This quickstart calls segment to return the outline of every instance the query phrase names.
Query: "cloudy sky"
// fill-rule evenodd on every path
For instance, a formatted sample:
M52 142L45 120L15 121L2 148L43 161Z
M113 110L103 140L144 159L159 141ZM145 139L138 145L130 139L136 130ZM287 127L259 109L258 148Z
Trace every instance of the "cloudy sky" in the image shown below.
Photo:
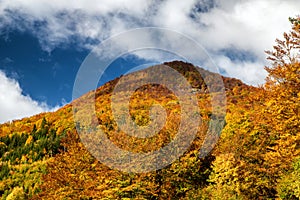
M289 17L299 15L300 0L187 0L183 1L167 0L155 0L151 1L141 0L104 0L98 1L84 0L80 1L64 0L0 0L0 122L2 122L27 116L44 111L52 110L72 100L72 89L77 72L85 58L99 43L111 37L132 29L144 27L157 27L175 31L192 39L203 47L218 67L220 72L224 75L238 78L249 84L256 85L263 83L266 73L263 68L266 64L264 50L271 49L276 38L282 38L283 31L290 31ZM109 80L127 71L130 65L137 65L170 60L170 56L156 58L150 51L136 54L132 57L119 59L113 64L105 80ZM177 44L176 49L184 46L180 41L174 41L166 38L158 40L154 39L153 43L162 41Z

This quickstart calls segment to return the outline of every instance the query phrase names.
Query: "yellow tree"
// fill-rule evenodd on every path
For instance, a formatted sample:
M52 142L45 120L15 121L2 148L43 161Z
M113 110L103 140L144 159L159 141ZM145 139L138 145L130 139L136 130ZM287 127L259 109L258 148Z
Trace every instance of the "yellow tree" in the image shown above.
M288 33L284 33L284 40L276 40L277 44L274 48L274 51L266 51L270 56L267 58L273 62L271 67L266 67L266 69L269 73L265 87L268 93L269 99L266 103L266 107L264 111L267 116L267 123L272 124L272 128L269 133L273 140L272 144L270 144L268 153L266 153L265 159L271 163L269 164L275 167L281 167L284 169L289 169L291 162L295 157L299 156L300 134L300 56L300 17L297 18L290 18L292 25L292 30Z
M265 87L267 92L268 98L265 109L264 108L265 121L269 126L268 134L271 139L270 143L264 156L265 163L268 168L268 172L275 178L283 175L292 168L292 162L300 156L300 77L300 17L295 18L290 18L292 25L292 30L288 33L284 33L284 40L276 40L277 45L275 46L273 51L266 51L269 56L268 58L273 64L265 69L270 73L267 78Z
M276 186L285 173L291 169L293 161L299 157L300 137L300 67L299 59L300 39L300 17L294 19L290 19L292 23L292 30L288 33L284 33L284 40L277 39L273 51L267 51L272 65L266 68L269 74L263 89L259 89L251 94L250 99L239 99L240 102L229 107L229 113L226 120L227 124L222 134L217 153L217 160L213 163L214 167L211 179L216 189L221 180L227 184L226 190L241 197L244 196L249 199L268 198L276 198L278 187ZM233 155L232 159L222 159L225 155ZM223 166L221 162L216 162L220 159L229 164ZM231 181L232 178L237 178L239 181ZM213 179L218 176L218 180Z

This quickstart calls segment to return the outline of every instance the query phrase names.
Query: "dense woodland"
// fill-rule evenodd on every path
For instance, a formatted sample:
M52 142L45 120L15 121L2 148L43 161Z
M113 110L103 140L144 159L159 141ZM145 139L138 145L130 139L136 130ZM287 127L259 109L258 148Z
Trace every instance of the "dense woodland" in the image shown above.
M165 168L147 173L127 173L111 169L94 158L81 142L77 130L84 129L84 124L74 124L72 104L66 106L53 113L45 113L0 125L0 194L3 199L161 199L300 199L300 43L300 18L290 18L292 29L285 34L283 40L277 40L273 50L266 51L270 65L265 68L269 74L265 84L260 87L247 86L237 79L223 77L227 99L225 124L217 144L211 153L203 158L199 158L199 151L208 128L208 122L212 118L210 100L211 96L207 92L207 88L197 69L191 64L179 61L164 63L184 75L195 90L202 120L195 140L185 154ZM118 128L114 120L110 106L112 91L119 79L116 79L83 96L75 102L84 103L86 98L95 91L96 97L96 113L99 126L115 144L122 148L139 152L148 152L164 146L170 142L178 130L180 114L180 107L177 97L166 88L158 85L145 85L134 92L130 102L130 113L136 124L143 125L149 123L149 109L154 102L158 103L166 109L167 119L165 126L158 134L150 139L138 139L127 135ZM199 69L207 77L213 77L214 73Z

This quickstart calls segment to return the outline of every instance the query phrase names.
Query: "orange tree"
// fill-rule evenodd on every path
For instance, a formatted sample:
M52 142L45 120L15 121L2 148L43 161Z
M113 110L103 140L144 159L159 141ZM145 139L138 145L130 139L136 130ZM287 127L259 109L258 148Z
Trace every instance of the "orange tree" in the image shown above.
M300 39L300 17L289 19L292 23L292 30L288 33L284 33L284 40L277 39L273 51L265 51L269 56L268 58L271 62L271 66L265 68L269 74L266 80L266 84L262 88L252 91L249 98L239 98L239 102L231 102L229 105L229 112L226 119L227 124L224 130L218 147L215 152L216 160L213 164L213 171L210 178L212 185L207 188L208 194L211 198L220 198L225 195L229 198L237 198L237 197L249 199L266 198L275 198L283 187L288 188L292 188L282 184L282 178L287 176L290 171L297 168L293 167L293 162L299 157L300 137L300 67L299 59ZM240 96L244 91L239 91ZM282 186L277 186L280 181ZM222 181L222 185L218 184Z

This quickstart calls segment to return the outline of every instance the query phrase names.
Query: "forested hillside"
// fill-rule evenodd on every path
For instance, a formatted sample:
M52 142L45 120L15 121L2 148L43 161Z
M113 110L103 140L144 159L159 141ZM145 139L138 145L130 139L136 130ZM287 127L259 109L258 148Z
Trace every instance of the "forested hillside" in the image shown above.
M207 77L214 77L213 73L197 68L191 64L180 61L164 63L182 74L192 86L199 105L202 122L198 129L196 137L189 149L173 163L162 169L146 173L126 173L107 167L92 156L80 140L77 129L84 129L83 124L74 123L72 104L67 105L53 113L46 113L0 125L0 194L3 199L277 199L300 199L300 51L300 18L291 18L292 30L284 35L284 40L277 40L274 49L266 52L271 64L266 67L268 74L265 84L260 87L249 86L236 79L222 77L227 99L225 124L216 146L207 156L200 158L199 152L209 125L209 120L213 117L210 102L211 98L204 80L199 71ZM97 122L109 139L122 148L137 152L146 152L155 150L168 144L175 136L178 130L180 119L180 107L177 97L168 88L153 84L146 85L136 90L130 100L130 114L137 124L142 126L150 123L149 110L154 101L166 109L167 121L161 131L150 139L138 139L127 135L118 128L112 114L110 105L112 92L119 79L115 79L76 100L75 103L84 102L87 97L95 92Z

